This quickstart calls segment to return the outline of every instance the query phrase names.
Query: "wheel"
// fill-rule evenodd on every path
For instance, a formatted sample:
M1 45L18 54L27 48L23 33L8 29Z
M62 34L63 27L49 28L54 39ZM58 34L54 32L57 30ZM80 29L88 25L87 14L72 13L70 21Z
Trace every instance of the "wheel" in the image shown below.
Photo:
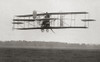
M46 32L49 32L49 29L46 29Z
M41 32L44 32L44 29L41 29Z

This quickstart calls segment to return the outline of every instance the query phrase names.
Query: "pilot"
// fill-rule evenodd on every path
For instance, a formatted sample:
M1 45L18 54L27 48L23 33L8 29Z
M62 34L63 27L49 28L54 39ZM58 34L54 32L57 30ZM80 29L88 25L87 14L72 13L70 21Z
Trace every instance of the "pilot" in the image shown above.
M50 16L47 11L45 17L46 20L43 20L42 25L42 27L50 27L50 19L49 21Z
M50 16L48 12L46 12L46 14L45 18L50 18Z

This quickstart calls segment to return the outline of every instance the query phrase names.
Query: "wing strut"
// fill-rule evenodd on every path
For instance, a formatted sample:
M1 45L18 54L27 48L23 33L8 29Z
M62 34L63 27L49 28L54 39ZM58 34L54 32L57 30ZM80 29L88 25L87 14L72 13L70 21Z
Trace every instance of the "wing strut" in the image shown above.
M50 30L54 33L55 33L52 29Z

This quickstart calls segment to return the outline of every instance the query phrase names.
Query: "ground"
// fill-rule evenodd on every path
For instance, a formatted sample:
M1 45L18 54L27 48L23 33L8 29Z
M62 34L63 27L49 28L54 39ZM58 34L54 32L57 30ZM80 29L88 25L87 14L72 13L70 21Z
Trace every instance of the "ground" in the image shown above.
M0 48L0 62L100 62L100 50L75 50L77 49L73 50L71 50L65 49L67 50L63 49L37 49L29 48L31 49L27 48Z

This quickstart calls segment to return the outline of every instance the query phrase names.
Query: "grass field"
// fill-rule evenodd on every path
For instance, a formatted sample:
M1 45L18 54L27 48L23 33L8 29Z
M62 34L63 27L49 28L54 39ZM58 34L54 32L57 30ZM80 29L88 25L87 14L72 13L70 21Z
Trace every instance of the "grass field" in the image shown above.
M18 48L0 48L0 62L100 62L100 50L68 50L54 49L34 49L30 48L32 49Z

